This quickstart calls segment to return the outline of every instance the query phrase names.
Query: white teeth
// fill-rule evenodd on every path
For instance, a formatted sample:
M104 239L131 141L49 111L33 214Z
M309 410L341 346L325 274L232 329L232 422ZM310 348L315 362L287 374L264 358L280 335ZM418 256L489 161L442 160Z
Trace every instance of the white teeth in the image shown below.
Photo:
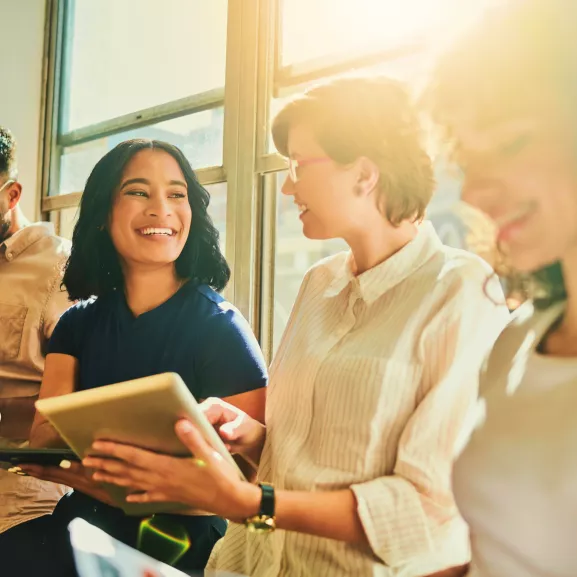
M298 204L297 207L299 211L301 214L307 211L308 209L306 205L302 204Z
M171 236L175 234L173 230L169 228L158 228L149 227L138 230L140 233L147 236L154 235L162 235Z
M522 219L530 213L534 209L534 205L532 203L531 205L522 207L511 213L505 216L495 219L495 222L498 228L502 228L512 223Z

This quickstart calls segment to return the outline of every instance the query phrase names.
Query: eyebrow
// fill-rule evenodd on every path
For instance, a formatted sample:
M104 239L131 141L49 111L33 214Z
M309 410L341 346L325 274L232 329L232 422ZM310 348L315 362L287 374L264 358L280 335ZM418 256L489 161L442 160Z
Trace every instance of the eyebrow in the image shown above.
M131 184L143 184L150 185L150 180L143 178L135 178L124 181L120 188L121 191L123 189L127 186ZM181 186L187 189L187 185L185 182L178 180L172 180L168 183L171 185Z

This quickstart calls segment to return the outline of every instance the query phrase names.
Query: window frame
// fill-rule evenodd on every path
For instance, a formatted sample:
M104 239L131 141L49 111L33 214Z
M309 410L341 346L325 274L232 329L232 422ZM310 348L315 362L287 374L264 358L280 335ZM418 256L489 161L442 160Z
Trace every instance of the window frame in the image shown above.
M195 171L202 185L227 183L226 255L232 271L231 280L224 294L249 321L269 362L273 354L273 315L276 243L276 173L287 169L287 163L279 154L268 152L270 125L270 105L273 99L297 93L312 83L337 74L366 68L414 54L421 46L401 46L396 49L346 58L329 57L282 68L280 54L282 43L281 0L228 0L225 87L198 94L121 116L59 135L61 113L67 104L60 91L66 84L66 30L71 18L71 0L47 0L44 58L39 191L39 204L43 219L54 221L58 233L59 210L79 206L82 191L60 195L54 194L59 185L60 156L63 148L201 111L224 106L223 162L221 166L202 167Z

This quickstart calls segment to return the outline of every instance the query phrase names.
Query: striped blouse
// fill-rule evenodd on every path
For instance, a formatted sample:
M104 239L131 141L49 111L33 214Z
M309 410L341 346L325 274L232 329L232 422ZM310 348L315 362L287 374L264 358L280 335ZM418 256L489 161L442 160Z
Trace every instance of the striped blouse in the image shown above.
M285 490L328 491L351 488L357 499L358 513L371 546L360 546L294 532L278 530L265 536L248 533L243 526L233 524L215 550L208 566L256 577L288 575L294 576L337 577L342 575L417 577L469 561L468 531L457 511L450 487L450 470L459 440L464 437L477 393L479 366L508 320L507 307L488 298L483 288L492 271L474 255L442 245L430 223L425 222L412 242L384 262L356 277L351 272L352 254L342 252L315 265L306 275L271 370L266 416L267 438L260 463L259 478ZM492 294L500 294L497 278L490 280Z

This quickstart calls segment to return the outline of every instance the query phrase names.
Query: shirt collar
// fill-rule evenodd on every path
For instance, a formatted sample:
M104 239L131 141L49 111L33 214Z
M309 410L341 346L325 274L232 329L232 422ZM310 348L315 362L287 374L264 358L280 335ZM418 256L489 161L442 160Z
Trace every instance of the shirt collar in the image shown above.
M419 225L417 235L399 251L378 265L355 277L352 271L353 257L351 251L325 292L324 297L333 297L339 295L350 283L352 287L367 304L372 304L375 300L407 278L430 259L442 246L442 244L430 222L426 221Z
M45 222L41 222L27 225L0 244L0 249L2 249L7 260L12 260L33 244L42 238L48 236L55 236L54 227L53 223Z

